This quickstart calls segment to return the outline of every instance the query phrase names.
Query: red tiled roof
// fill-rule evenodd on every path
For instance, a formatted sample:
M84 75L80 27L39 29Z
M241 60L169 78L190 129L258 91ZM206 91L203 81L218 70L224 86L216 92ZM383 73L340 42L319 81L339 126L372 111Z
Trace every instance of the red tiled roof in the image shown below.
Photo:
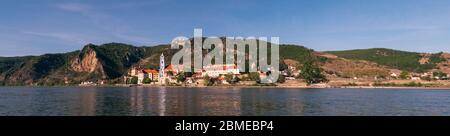
M159 71L150 69L147 69L143 70L143 72L148 73L159 73L157 72Z
M165 71L172 71L176 70L174 68L177 66L177 70L179 70L183 68L183 65L178 65L175 66L171 64L169 65L165 68Z
M172 66L171 64L167 66L166 69L167 70L173 70L173 64Z

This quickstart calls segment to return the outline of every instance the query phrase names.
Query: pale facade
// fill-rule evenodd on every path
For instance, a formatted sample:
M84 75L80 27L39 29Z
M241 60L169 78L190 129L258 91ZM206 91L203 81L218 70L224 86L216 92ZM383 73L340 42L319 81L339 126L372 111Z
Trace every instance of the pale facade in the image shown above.
M240 74L240 72L238 68L237 69L237 65L233 64L220 64L216 65L212 65L204 66L203 69L202 76L206 76L207 75L211 77L219 77L221 75L231 74L236 75Z

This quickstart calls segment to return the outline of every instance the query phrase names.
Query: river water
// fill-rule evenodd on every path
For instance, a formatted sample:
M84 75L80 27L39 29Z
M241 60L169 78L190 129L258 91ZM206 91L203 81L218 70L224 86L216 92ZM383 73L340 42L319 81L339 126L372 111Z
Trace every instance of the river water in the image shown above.
M163 88L125 87L0 87L0 115L27 116L31 115L36 116L127 116L211 116L221 115L242 116L328 116L381 115L399 115L403 116L416 115L450 115L450 90L403 89L300 89L278 88L222 88L218 87L206 88Z

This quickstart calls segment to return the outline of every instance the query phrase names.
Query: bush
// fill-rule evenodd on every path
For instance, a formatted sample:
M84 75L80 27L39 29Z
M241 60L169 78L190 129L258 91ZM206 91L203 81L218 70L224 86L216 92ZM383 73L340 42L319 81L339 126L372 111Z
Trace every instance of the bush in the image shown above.
M429 76L424 76L426 77L422 77L421 79L426 81L430 81L435 80Z
M446 78L447 76L447 74L442 72L443 71L436 71L438 72L433 72L433 77L437 77L439 79Z
M138 77L134 76L133 76L129 82L129 84L137 84L138 82Z
M215 79L210 77L207 75L204 77L204 85L207 86L213 86L215 83Z
M255 81L260 82L260 74L257 72L250 72L249 74L249 78L251 81Z
M228 83L233 84L234 84L238 82L239 82L240 79L236 76L235 76L231 73L225 75L225 79Z
M286 81L285 76L281 75L280 75L277 81L279 83L284 83Z
M441 57L441 54L442 56L443 52L438 52L440 53L433 54L430 56L429 61L431 63L440 63L441 62L446 61L446 59Z
M402 71L400 75L399 76L400 79L408 79L410 74L410 73L406 71Z
M176 77L177 82L185 82L186 81L186 77L184 72L181 72L177 74Z
M402 84L390 83L384 83L376 82L372 85L374 86L378 86L391 87L420 87L429 86L432 84L425 85L427 84L423 84L419 82L415 83L417 82L411 82Z
M345 85L342 86L358 86L358 84L354 83L349 83Z
M146 84L150 84L152 82L150 78L149 77L145 77L143 80L143 83Z

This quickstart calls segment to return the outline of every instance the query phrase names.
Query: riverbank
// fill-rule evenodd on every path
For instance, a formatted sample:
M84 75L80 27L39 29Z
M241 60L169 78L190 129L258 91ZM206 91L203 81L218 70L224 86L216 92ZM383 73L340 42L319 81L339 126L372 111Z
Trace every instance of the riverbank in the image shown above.
M182 84L165 85L163 86L155 84L144 84L140 85L134 84L115 84L93 85L73 85L51 86L36 86L32 85L24 86L5 86L8 87L82 87L80 88L87 87L85 88L94 87L149 87L158 88L162 87L193 88L287 88L310 89L337 88L350 89L435 89L450 90L450 81L421 81L399 80L391 80L382 82L364 81L353 81L337 80L331 81L327 83L308 85L300 80L289 80L284 83L266 84L221 84L212 86L194 85L180 85Z
M87 86L77 86L73 85L71 86L0 86L0 88L2 87L6 88L10 87L13 88L17 87L19 88L23 87L28 88L28 87L39 88L61 88L68 87L73 88L71 87L80 88L131 88L135 87L142 88L221 88L225 89L236 88L276 88L283 89L281 88L292 89L396 89L421 90L419 89L428 90L450 90L450 87L382 87L360 86L350 86L352 87L347 86L335 87L316 87L294 86L145 86L137 85L125 86L119 85L121 86L113 85L109 85Z
M450 87L404 87L384 86L313 86L268 86L260 85L262 86L255 85L249 86L229 85L225 85L205 86L170 86L150 85L133 85L129 86L123 85L117 85L114 87L132 87L153 88L159 88L163 87L172 88L278 88L299 89L424 89L437 90L435 89L444 90L450 90Z

